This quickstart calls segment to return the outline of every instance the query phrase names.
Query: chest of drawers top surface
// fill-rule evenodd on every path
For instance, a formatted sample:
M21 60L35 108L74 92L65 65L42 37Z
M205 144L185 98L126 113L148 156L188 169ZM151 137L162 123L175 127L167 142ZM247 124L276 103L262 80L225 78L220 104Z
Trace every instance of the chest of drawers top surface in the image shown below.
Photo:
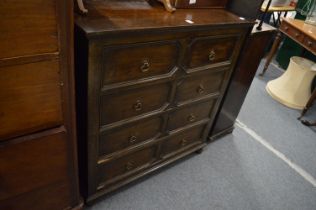
M243 25L248 26L253 23L243 19L242 19L235 15L224 9L178 9L176 12L172 13L167 12L158 2L152 2L148 3L145 1L104 1L98 0L86 2L89 13L85 16L76 15L76 23L88 36L98 35L111 32L142 30L150 30L154 29L163 30L175 28L188 28L204 26Z

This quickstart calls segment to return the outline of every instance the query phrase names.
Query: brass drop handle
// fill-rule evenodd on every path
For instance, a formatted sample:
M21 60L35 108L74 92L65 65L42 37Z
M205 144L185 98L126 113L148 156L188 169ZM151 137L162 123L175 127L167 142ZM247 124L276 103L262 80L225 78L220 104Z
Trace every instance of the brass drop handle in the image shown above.
M189 122L194 122L196 118L194 114L190 114L187 119Z
M128 162L127 163L125 166L126 171L129 171L133 169L134 167L134 163L130 161Z
M286 31L288 31L289 27L285 26L284 29Z
M313 42L309 41L308 40L308 45L310 48L313 44Z
M186 139L182 139L181 144L181 146L185 146L186 145L188 141Z
M201 83L197 89L197 93L199 94L203 94L205 90L204 86L203 86Z
M141 111L143 106L140 100L137 100L135 104L133 106L134 110L137 111Z
M295 36L296 38L300 36L300 33L296 33Z
M209 54L209 61L214 61L216 57L216 54L214 49L212 49Z
M144 59L140 68L140 69L143 73L148 72L150 68L150 64L148 59Z
M129 143L133 144L134 143L137 141L137 137L134 135L132 135L129 139Z

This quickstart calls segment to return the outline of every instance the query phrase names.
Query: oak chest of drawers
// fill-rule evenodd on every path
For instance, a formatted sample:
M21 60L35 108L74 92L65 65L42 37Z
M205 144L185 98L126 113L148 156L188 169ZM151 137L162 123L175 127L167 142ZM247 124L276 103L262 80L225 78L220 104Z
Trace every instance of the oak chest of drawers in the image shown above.
M245 37L251 24L222 9L214 10L179 10L173 14L166 13L161 7L151 6L131 12L121 9L107 7L97 1L88 3L89 14L85 17L77 16L76 21L76 58L78 122L80 153L82 189L87 202L91 201L103 194L107 193L163 166L200 149L206 145L206 139L215 114L237 59ZM185 22L189 17L194 24Z

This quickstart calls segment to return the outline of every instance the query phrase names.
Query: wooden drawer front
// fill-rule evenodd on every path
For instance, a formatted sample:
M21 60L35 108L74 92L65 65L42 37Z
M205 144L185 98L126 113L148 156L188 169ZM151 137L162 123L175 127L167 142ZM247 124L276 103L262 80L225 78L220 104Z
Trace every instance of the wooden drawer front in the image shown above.
M166 157L173 154L173 153L190 146L196 144L202 143L202 139L201 139L203 134L204 126L201 126L197 127L191 128L179 134L177 134L169 138L163 142L162 146L161 153L163 157Z
M18 195L15 197L0 201L0 209L7 210L44 210L42 209L48 210L69 209L73 205L71 201L73 200L72 195L74 194L71 187L68 182L64 181L65 182L60 182L49 185L24 194Z
M139 44L126 47L114 48L106 50L104 54L105 65L105 69L103 79L103 85L122 82L161 75L169 73L172 69L176 67L177 63L178 53L178 48L176 42L160 42L158 43Z
M203 120L209 118L210 116L211 111L212 111L216 101L214 98L214 100L208 101L198 104L194 104L180 109L174 112L169 115L168 129L169 131L177 129L189 124Z
M18 195L32 191L38 188L44 187L51 184L65 180L68 176L67 171L68 171L67 158L67 149L66 134L63 132L54 134L48 136L40 137L25 141L21 143L11 144L4 146L0 146L0 177L1 175L0 184L0 200L4 200Z
M55 61L47 61L36 63L26 64L15 66L4 67L0 68L0 121L0 141L4 139L37 131L62 124L61 96L58 61L54 60Z
M143 121L135 123L129 126L122 128L116 129L113 131L109 131L104 134L100 136L99 149L99 155L105 155L110 154L136 145L153 138L159 135L161 129L162 123L162 119L159 117L154 117L156 118L147 119Z
M205 38L197 38L190 44L190 48L188 61L189 61L187 66L190 68L194 68L222 62L226 62L230 63L232 59L232 56L235 50L235 47L237 43L238 37L228 37L218 38L209 37Z
M131 174L136 171L146 167L149 166L154 159L155 157L156 146L153 146L136 152L104 164L101 164L97 167L99 167L100 183L107 184L109 184L118 180L124 176L127 175Z
M306 48L311 50L312 51L316 51L316 42L312 39L306 36L304 39L304 44L306 47Z
M177 89L176 93L175 100L177 103L181 103L190 100L192 100L207 96L207 95L219 93L227 71L222 71L218 72L212 72L205 74L199 74L195 76L188 77L179 83Z
M163 83L127 91L123 92L123 91L118 94L113 95L103 96L101 100L101 124L103 125L108 124L139 115L161 109L167 104L170 86L168 83Z
M25 55L55 52L58 50L58 39L56 15L57 0L16 0L12 1L0 1L0 12L1 16L0 23L1 28L0 39L0 44L1 48L0 53L0 58L16 57Z
M285 32L287 34L292 38L301 42L303 42L304 38L304 34L299 31L289 24L283 21L281 27L281 31Z

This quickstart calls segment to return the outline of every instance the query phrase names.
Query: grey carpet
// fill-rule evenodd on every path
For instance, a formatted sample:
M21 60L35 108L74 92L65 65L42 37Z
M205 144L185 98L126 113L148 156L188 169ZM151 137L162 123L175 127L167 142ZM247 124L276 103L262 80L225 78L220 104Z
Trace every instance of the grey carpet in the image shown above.
M247 134L244 130L237 127L233 133L209 145L201 155L192 155L183 161L179 161L166 169L161 170L102 199L87 210L214 210L316 210L316 189L281 160ZM277 76L278 72L273 69L262 79L256 77L249 93L239 119L306 170L315 175L316 171L316 141L314 131L300 124L296 119L298 112L284 107L273 100L265 93L264 86L269 79Z
M267 81L278 77L282 72L272 65L270 65L269 69L264 77L256 76L253 82L238 118L241 121L257 133L290 159L299 165L305 170L315 177L316 177L316 135L315 128L305 127L297 118L301 113L297 110L291 109L284 106L271 98L266 91L265 88ZM307 115L308 118L316 120L316 106L313 106L311 111ZM262 65L261 65L257 71L261 73Z

